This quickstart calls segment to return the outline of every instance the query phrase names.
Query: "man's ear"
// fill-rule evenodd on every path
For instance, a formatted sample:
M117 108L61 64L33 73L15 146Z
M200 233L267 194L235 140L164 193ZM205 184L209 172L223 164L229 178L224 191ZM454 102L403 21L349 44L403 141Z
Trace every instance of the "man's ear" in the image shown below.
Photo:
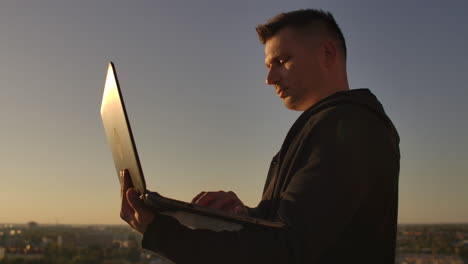
M336 62L337 64L338 54L337 47L335 42L329 39L323 41L320 50L321 48L321 64L324 69L328 71L335 66Z

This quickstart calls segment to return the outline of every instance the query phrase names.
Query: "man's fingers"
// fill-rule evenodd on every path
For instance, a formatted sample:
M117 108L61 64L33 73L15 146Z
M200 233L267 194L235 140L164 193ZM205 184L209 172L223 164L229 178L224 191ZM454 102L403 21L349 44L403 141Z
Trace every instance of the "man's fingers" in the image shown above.
M134 214L135 213L133 208L130 205L126 196L126 195L122 197L122 199L121 210L120 215L122 219L128 222L128 220L132 218Z
M132 219L135 212L133 208L129 204L127 196L125 194L132 184L131 183L130 177L129 173L127 169L125 169L120 171L120 175L121 191L121 210L120 214L121 218L127 222L131 219Z
M237 198L230 196L229 197L223 196L211 203L210 206L212 208L224 210L226 210L230 209L236 205L238 205L240 201Z
M123 194L126 193L129 188L133 188L133 185L131 181L130 175L128 169L125 169L120 171L120 175L121 193L121 197L123 197Z
M201 199L201 195L202 196L207 192L200 192L198 195L193 198L191 203L196 203L197 202L200 197Z
M234 208L238 206L244 207L243 203L239 199L233 192L228 192L220 191L218 192L202 192L193 199L192 202L199 205L206 206L211 208L218 209L228 212L234 212ZM236 210L242 210L241 208Z
M248 213L248 212L247 208L243 205L239 205L235 207L229 212L231 212L235 214L243 215L247 215Z
M201 196L195 203L196 204L209 207L211 203L217 199L221 196L219 192L207 192L202 195Z
M139 193L133 188L130 188L126 194L130 206L134 212L129 223L131 225L142 234L144 233L148 226L153 221L155 217L155 213L150 210L139 197Z
M122 209L120 213L120 216L124 221L129 222L129 220L130 220L134 217L135 211L130 207L126 208L128 209Z
M121 199L122 201L120 214L121 218L131 226L138 231L143 234L147 228L149 224L154 220L155 214L145 206L144 202L139 198L139 194L133 186L131 180L130 175L127 169L120 171L119 175L121 186Z
M126 193L126 196L129 204L132 209L137 212L144 211L148 210L145 206L143 202L139 197L139 195L135 188L129 188Z
M134 188L130 188L127 192L127 197L129 201L130 207L134 210L136 219L139 221L143 221L145 222L150 220L153 218L154 214L144 203L139 197L139 193Z
M131 226L136 230L142 234L144 233L144 230L141 229L139 224L137 220L135 219L133 219L128 222L130 226Z

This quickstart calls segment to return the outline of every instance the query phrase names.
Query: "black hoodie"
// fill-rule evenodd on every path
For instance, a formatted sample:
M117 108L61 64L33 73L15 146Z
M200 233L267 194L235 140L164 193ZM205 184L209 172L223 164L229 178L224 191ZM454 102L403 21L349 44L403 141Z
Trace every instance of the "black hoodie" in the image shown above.
M280 150L272 159L261 201L257 207L249 210L251 216L285 223L285 228L277 230L249 227L234 232L224 231L218 232L201 229L189 229L170 216L158 215L144 234L143 247L161 254L179 264L190 263L344 263L394 264L395 259L395 249L398 203L398 184L400 155L398 133L375 96L367 89L357 89L336 93L320 101L301 114L289 131Z

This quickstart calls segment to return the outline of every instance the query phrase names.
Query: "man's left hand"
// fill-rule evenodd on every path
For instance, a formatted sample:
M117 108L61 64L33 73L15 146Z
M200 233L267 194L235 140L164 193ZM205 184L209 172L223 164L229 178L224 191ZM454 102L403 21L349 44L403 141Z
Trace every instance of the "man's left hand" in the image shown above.
M155 218L155 213L149 209L139 197L139 194L132 184L129 172L127 169L120 171L121 195L122 202L120 215L122 219L135 229L141 233L144 234L144 233L149 225Z

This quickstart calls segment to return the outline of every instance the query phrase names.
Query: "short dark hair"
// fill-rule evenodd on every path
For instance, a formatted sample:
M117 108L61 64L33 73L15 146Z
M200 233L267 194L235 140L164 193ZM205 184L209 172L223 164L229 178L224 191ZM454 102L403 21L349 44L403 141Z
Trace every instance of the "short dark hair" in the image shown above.
M318 24L323 25L327 33L333 38L340 43L345 57L347 52L345 40L341 30L330 12L316 9L302 9L298 10L279 14L271 18L264 24L260 24L255 28L261 43L264 44L280 30L287 27L300 30L312 25Z

